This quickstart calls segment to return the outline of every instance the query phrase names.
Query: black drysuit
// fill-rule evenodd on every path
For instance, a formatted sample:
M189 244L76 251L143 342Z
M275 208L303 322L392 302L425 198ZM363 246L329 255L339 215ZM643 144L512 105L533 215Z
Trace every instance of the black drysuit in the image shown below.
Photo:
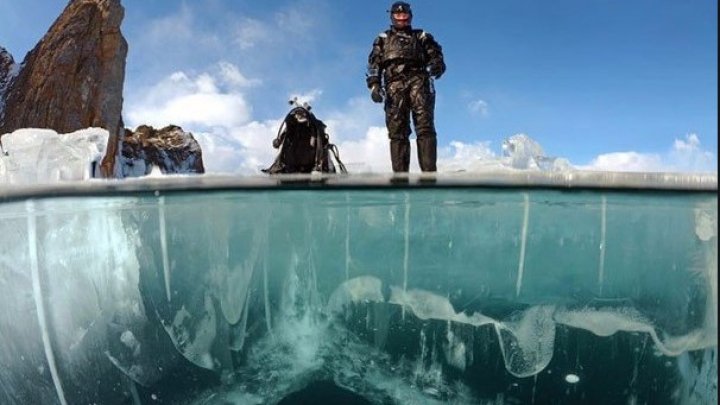
M375 38L368 60L367 84L370 89L377 85L384 89L386 124L389 133L392 167L394 172L408 172L410 162L410 146L409 137L411 133L410 122L411 114L416 133L419 165L423 172L436 172L437 142L434 121L435 93L431 76L438 78L444 73L446 68L441 47L429 33L409 27L400 29L392 27Z

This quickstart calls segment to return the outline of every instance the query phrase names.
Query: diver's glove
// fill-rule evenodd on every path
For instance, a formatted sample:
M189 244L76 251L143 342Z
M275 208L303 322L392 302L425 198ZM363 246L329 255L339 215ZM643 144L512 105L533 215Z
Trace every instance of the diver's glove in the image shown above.
M280 148L284 141L286 133L284 132L283 132L274 139L273 138L272 144L273 148L278 149Z
M385 93L383 89L377 84L372 86L371 91L371 99L376 103L381 103L384 101Z

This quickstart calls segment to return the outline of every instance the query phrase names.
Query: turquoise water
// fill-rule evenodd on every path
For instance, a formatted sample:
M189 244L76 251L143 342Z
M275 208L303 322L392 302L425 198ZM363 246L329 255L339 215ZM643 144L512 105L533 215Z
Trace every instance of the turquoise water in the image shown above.
M17 198L0 205L0 304L0 403L160 403L219 404L304 403L328 401L411 404L629 403L676 404L717 402L717 196L708 191L458 187L280 188L274 189L198 190L72 195L50 198Z

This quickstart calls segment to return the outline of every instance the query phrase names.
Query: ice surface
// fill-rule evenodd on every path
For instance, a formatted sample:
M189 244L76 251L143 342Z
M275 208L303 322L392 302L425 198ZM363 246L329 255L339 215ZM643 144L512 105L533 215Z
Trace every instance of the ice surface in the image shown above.
M366 190L272 190L165 193L95 198L45 198L5 203L0 211L0 366L0 403L66 403L117 403L136 398L184 404L273 403L315 381L331 381L377 403L531 403L535 395L555 396L573 403L589 397L602 402L692 403L717 398L717 197L711 193L528 190L435 188ZM189 371L217 380L198 378L182 384L175 381Z
M54 131L43 129L22 129L2 136L2 144L7 155L0 154L0 185L33 184L92 179L103 157L109 136L107 130L99 128L89 128L67 134L58 134Z
M546 156L544 150L538 143L528 136L524 134L518 134L510 137L503 141L502 147L503 155L502 163L514 169L546 170L549 171L564 171L571 170L572 167L567 159L550 157Z
M500 157L491 149L488 143L481 143L473 145L468 145L456 142L450 143L454 152L452 158L444 158L441 150L438 166L439 172L479 172L495 170L528 171L559 172L571 172L575 169L567 159L547 156L542 148L535 140L524 134L517 134L506 138L502 143ZM357 173L362 171L354 170L351 173Z

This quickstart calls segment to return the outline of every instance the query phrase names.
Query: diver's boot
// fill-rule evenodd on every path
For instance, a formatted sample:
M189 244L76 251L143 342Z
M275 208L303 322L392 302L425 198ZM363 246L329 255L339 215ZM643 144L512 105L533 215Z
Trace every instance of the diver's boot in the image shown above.
M391 159L393 172L408 172L410 163L410 143L408 139L390 139L390 145Z
M418 155L418 159L420 167L423 172L436 172L437 170L436 166L437 156L437 137L418 137L417 141Z

